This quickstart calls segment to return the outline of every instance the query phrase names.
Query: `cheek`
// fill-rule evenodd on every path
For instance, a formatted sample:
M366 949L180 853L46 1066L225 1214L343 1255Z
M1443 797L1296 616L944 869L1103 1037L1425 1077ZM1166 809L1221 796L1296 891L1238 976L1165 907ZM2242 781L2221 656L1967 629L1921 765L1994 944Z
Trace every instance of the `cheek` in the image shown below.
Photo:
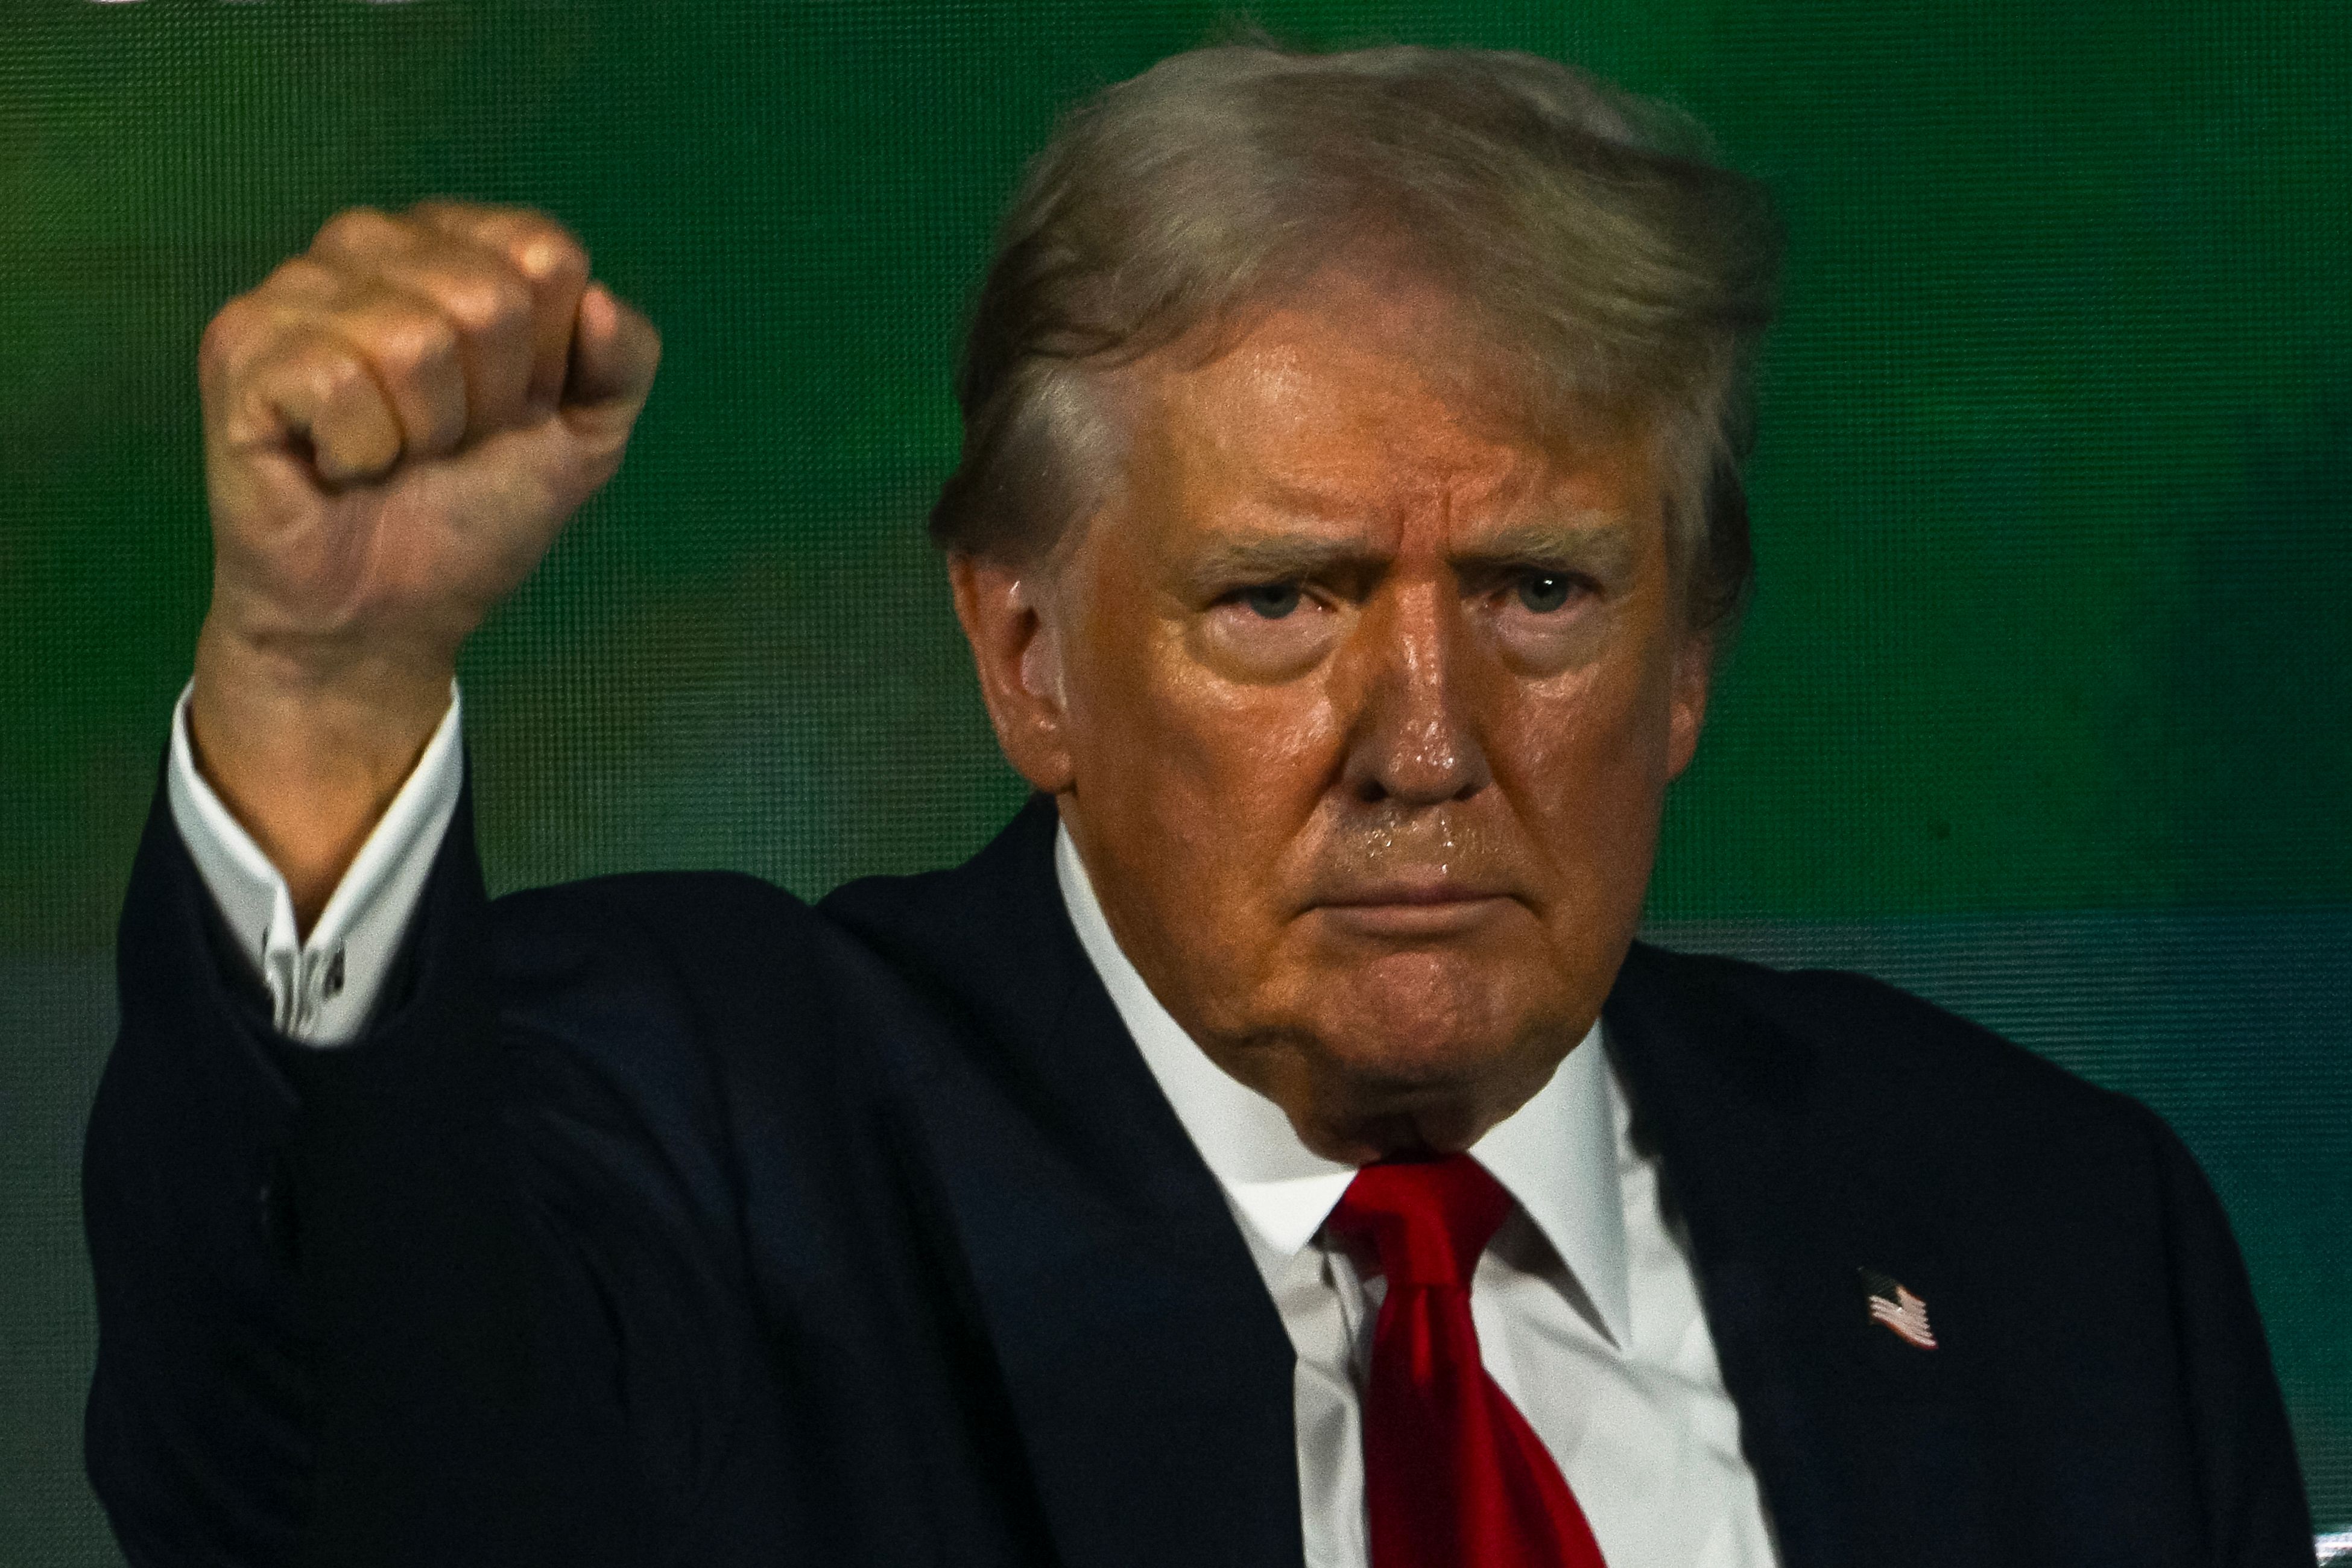
M1195 842L1234 841L1238 847L1293 826L1336 773L1342 729L1324 683L1313 677L1267 685L1231 679L1202 662L1181 622L1140 617L1127 626L1093 628L1086 655L1074 665L1069 699L1070 744L1081 795L1139 825L1148 818L1168 837ZM1260 846L1244 851L1253 858L1263 858Z
M1580 882L1617 868L1629 855L1645 870L1660 803L1671 769L1674 706L1670 668L1656 659L1610 659L1546 682L1509 682L1498 696L1496 721L1488 726L1496 779L1559 869Z
M1234 1026L1244 998L1263 998L1269 966L1280 967L1284 900L1294 864L1311 842L1318 807L1336 770L1339 731L1328 697L1313 679L1273 687L1234 683L1201 668L1186 652L1181 630L1129 627L1126 636L1074 668L1069 712L1079 838L1121 946L1187 1026L1215 1033Z

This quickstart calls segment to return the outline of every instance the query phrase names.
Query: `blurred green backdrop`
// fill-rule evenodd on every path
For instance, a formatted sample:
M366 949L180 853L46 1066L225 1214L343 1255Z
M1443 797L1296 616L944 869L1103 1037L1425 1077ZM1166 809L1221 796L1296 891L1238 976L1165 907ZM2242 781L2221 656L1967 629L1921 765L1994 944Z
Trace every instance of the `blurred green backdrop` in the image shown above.
M1781 195L1793 238L1787 313L1769 353L1755 492L1763 588L1697 766L1677 791L1653 904L1656 933L1687 944L1875 970L2157 1106L2198 1151L2234 1215L2273 1334L2322 1527L2352 1524L2352 846L2345 820L2352 721L2352 10L2342 2L1780 0L1360 0L1257 5L1255 20L1295 41L1474 43L1554 53L1685 106ZM1223 7L1139 0L488 4L488 0L0 0L0 1563L48 1565L115 1560L79 1477L78 1416L93 1334L75 1189L79 1126L110 1029L110 924L207 586L193 349L205 319L343 205L455 194L549 206L666 330L667 362L626 469L471 652L466 673L487 855L502 887L644 865L740 866L813 894L852 873L946 862L981 843L1021 793L993 753L919 523L952 454L951 345L999 202L1063 104L1226 25Z

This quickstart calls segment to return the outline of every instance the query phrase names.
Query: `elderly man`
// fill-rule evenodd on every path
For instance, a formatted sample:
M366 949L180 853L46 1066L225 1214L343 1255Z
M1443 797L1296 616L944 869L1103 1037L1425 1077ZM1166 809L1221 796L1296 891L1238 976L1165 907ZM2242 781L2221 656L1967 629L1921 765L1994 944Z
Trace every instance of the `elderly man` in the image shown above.
M951 872L848 886L814 908L736 876L640 876L485 900L468 824L452 674L458 647L616 464L654 377L657 339L542 216L455 205L348 214L214 322L202 352L216 587L122 926L123 1030L91 1126L87 1200L103 1321L88 1436L92 1477L134 1562L1249 1564L2283 1564L2311 1560L2301 1489L2262 1336L2223 1218L2183 1150L2151 1116L1922 1004L1853 977L1779 974L1633 945L1664 789L1688 762L1749 567L1738 476L1742 366L1769 312L1774 231L1757 191L1691 153L1671 119L1560 67L1513 55L1223 49L1184 55L1101 95L1065 124L1018 197L977 306L960 385L966 446L932 519L1001 746L1037 795L990 848Z

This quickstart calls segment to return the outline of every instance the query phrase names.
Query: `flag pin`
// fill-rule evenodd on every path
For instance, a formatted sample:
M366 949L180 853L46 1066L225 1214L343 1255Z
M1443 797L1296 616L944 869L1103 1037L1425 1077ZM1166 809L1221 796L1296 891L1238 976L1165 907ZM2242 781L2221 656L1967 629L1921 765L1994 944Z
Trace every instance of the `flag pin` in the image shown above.
M1870 1319L1885 1326L1905 1342L1921 1350L1935 1350L1938 1345L1930 1327L1926 1302L1891 1277L1865 1267L1859 1271L1865 1289Z

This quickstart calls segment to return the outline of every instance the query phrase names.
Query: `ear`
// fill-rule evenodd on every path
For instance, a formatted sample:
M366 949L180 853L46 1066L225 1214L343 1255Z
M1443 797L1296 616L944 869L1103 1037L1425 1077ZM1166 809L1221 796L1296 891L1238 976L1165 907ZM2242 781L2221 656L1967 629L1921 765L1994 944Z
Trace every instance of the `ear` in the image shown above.
M1714 655L1713 639L1702 635L1685 635L1675 651L1672 682L1667 779L1677 778L1692 761L1703 729L1711 686Z
M1057 795L1071 787L1074 771L1067 743L1063 668L1056 629L1047 623L1041 602L1045 581L1038 571L1024 572L969 555L950 556L949 567L958 618L972 651L983 699L1001 748L1010 763L1036 789Z

